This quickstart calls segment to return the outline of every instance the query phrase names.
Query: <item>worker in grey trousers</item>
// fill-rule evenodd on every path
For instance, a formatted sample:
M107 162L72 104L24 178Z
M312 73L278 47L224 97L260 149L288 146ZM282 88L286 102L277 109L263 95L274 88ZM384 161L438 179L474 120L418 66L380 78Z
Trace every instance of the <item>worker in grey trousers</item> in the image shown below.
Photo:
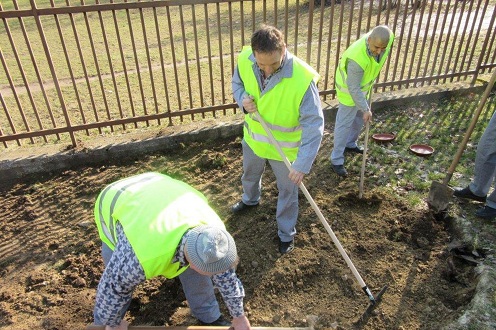
M240 200L231 207L232 212L237 213L245 211L258 205L261 197L262 177L267 163L269 163L276 178L278 193L276 217L278 227L279 253L284 254L291 252L294 248L294 240L299 209L298 204L298 185L309 172L317 155L323 134L324 120L317 84L320 75L308 65L288 51L281 31L272 26L264 25L252 35L251 46L244 47L238 58L238 62L232 78L233 96L245 115L242 146L243 150L243 172L242 179L243 193ZM255 111L261 115L284 150L285 156L291 163L291 169L287 168L281 156L269 140L266 133L254 116Z
M477 210L475 214L481 218L492 219L496 218L496 190L493 190L491 194L487 197L488 194L496 175L496 112L494 112L477 146L473 181L468 186L463 189L459 189L455 190L454 195L461 198L471 199L480 202L485 202L485 206Z
M345 177L348 173L344 165L345 161L345 152L363 154L363 149L357 145L357 140L364 124L372 121L372 112L370 108L370 102L373 86L391 50L394 39L394 34L387 26L381 25L376 27L348 47L342 55L339 61L335 76L336 94L339 104L335 122L333 147L330 158L332 170L340 176Z

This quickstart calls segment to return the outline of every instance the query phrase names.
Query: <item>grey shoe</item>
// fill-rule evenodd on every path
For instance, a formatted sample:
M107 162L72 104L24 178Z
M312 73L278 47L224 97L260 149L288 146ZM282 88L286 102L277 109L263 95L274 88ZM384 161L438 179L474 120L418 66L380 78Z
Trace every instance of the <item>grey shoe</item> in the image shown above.
M484 203L486 200L486 196L478 196L473 193L470 189L468 185L466 188L460 189L456 189L453 194L457 197L466 199L470 199L476 201Z
M346 177L348 173L344 167L344 165L335 165L331 163L331 166L335 173L339 175L339 176Z

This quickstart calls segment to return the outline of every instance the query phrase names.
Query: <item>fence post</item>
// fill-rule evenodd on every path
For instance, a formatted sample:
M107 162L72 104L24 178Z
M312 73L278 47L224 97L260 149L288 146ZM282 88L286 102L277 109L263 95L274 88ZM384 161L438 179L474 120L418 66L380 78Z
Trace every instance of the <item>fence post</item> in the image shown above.
M43 29L37 10L35 0L30 0L31 8L33 17L35 20L40 36L41 41L44 49L47 61L52 77L59 99L64 116L68 130L72 143L73 147L76 147L77 144L75 139L74 132L70 129L72 126L67 111L63 96L54 67L47 42L44 33Z
M313 24L314 0L309 0L309 8L308 21L307 42L307 51L306 62L309 63L311 62L311 54L312 44L313 28Z
M496 14L496 5L493 10L493 14L491 17L491 21L490 21L488 29L487 28L488 33L487 34L481 49L482 49L475 69L475 73L471 82L471 86L475 85L478 75L482 69L481 70L484 55L487 55L486 49L490 36L491 38L491 33L489 33L489 31L494 31L493 28L495 22Z

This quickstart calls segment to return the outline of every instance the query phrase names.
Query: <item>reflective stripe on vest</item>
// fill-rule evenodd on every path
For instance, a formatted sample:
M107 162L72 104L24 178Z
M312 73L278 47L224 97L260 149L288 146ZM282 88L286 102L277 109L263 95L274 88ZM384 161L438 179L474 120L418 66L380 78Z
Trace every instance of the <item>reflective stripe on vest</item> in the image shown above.
M109 185L101 192L96 204L97 210L95 210L98 215L97 220L100 225L101 230L106 239L104 239L105 243L113 250L116 243L116 236L114 222L109 220L114 212L115 205L119 197L125 190L134 185L144 183L155 178L156 179L152 172L126 179L120 180ZM111 201L108 211L109 211L109 216L105 217L103 203L107 194L111 190L117 190Z
M250 130L250 127L246 121L245 120L244 127L248 135L254 140L261 142L270 144L272 143L268 136L267 135L259 134L255 133ZM297 148L301 145L301 141L294 142L278 141L279 146L282 148ZM271 125L267 123L267 125L272 132L275 130L274 125ZM300 126L298 126L299 127L294 129L289 131L301 130ZM253 116L252 119L258 122Z
M255 71L258 71L257 64L251 58L252 52L251 47L244 47L238 58L238 71L243 82L246 93L252 96L261 116L270 128L275 139L281 147L286 157L293 162L296 158L298 149L301 144L301 127L299 121L299 108L303 98L313 79L316 84L320 77L310 66L296 57L292 57L292 63L288 61L283 65L292 65L292 76L283 78L274 86L262 95ZM271 143L263 127L253 116L245 115L244 134L244 139L256 155L262 158L282 161L282 157L277 150Z
M360 86L361 91L367 96L368 93L374 84L375 78L374 79L370 81L364 85ZM346 87L342 85L337 81L336 82L336 88L340 90L341 92L349 94L349 89ZM341 76L341 81L346 81L347 76L343 69L339 66L339 72Z

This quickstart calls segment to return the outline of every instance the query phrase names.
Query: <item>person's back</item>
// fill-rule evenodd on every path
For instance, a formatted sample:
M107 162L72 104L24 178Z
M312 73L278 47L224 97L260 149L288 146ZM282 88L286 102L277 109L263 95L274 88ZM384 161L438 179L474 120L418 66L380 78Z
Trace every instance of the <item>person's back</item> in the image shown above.
M231 324L222 317L215 295L214 284L221 291L229 311L233 319L233 327L243 330L249 330L250 326L243 310L244 290L234 270L238 262L237 251L233 238L226 230L223 222L211 208L203 194L187 184L162 174L150 172L120 180L105 187L99 195L95 205L95 219L102 242L102 252L105 268L98 286L94 311L95 324L127 329L127 323L124 319L134 288L144 280L159 276L170 278L179 277L192 314L197 317L202 325L219 326L227 326Z

